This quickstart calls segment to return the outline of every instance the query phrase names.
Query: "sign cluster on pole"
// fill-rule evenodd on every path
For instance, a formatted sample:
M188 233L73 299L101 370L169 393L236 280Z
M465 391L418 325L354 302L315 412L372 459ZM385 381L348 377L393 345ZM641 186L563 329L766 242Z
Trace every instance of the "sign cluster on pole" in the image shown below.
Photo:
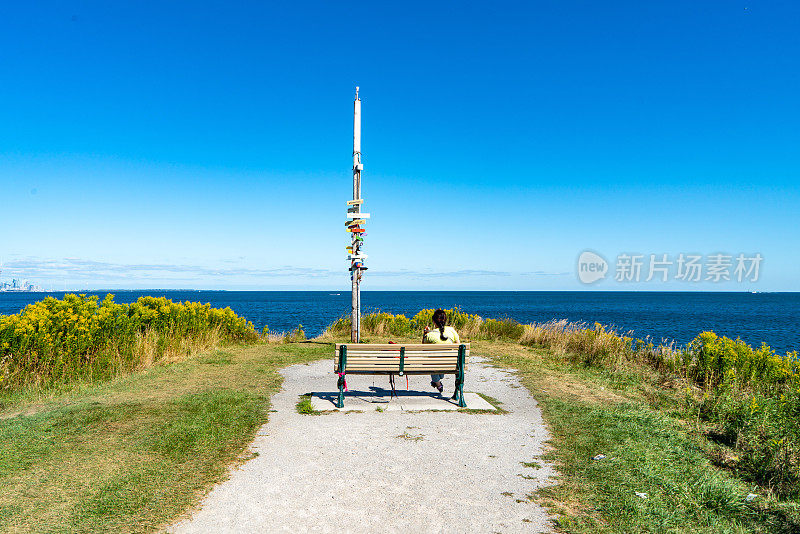
M361 196L361 173L363 169L361 158L361 103L358 93L360 87L356 87L354 105L353 154L353 199L347 202L347 219L345 223L347 230L351 235L351 245L346 248L349 253L350 269L352 285L351 336L351 342L356 343L360 342L360 283L364 272L368 268L364 265L364 261L367 257L362 251L366 234L364 226L370 215L361 211L364 202Z

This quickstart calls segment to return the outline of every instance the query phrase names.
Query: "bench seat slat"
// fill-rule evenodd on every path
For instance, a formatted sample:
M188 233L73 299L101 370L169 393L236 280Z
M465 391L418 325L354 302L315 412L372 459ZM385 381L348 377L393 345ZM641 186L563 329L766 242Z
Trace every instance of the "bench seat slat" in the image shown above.
M378 371L393 371L395 374L400 372L399 362L389 363L382 363L378 364L371 362L367 362L351 363L349 361L346 367L346 372L357 371L366 371L372 369ZM428 370L435 374L433 371L440 370L451 372L457 370L457 362L443 362L429 363L419 362L411 363L405 362L403 372L409 372L413 370ZM335 372L339 365L334 365Z
M413 354L405 354L405 359L428 359L451 358L457 358L458 354L446 353L433 353L429 355ZM347 354L348 361L351 359L376 359L395 360L399 360L401 356L394 354L389 355L385 354L371 355L353 354L355 355Z
M357 370L353 371L348 371L348 374L357 375L398 375L397 371L388 371L366 370ZM441 374L455 374L455 371L451 370L436 370L432 372L431 370L412 370L410 371L405 371L403 375L418 375Z
M445 362L432 362L428 363L418 362L406 363L403 368L418 367L431 367L454 368L456 367L457 363ZM370 363L355 363L346 365L346 370L353 368L381 368L385 367L392 368L399 368L399 363L384 363L380 364Z
M459 362L457 358L439 358L427 360L415 359L411 360L405 360L405 365L455 365ZM400 360L398 359L363 360L354 358L353 359L347 358L347 368L352 367L355 365L400 365ZM340 363L337 359L334 363Z
M399 352L401 346L406 348L406 351L414 350L429 351L441 350L444 348L452 348L457 351L460 344L435 344L432 343L428 344L346 344L336 344L334 348L338 351L340 346L345 345L349 354L364 351L390 350ZM469 345L467 342L465 345Z
M348 358L346 362L347 367L358 364L399 365L399 359L352 359ZM435 359L406 359L405 364L421 363L438 364L455 364L458 359L444 358L439 358Z
M346 365L350 365L356 363L384 363L399 364L400 360L399 358L350 358L348 357L346 361ZM404 359L405 363L414 362L429 362L433 363L442 362L453 362L457 361L457 358L452 358L443 357L439 358L434 358L426 359L422 358Z
M397 360L352 360L348 359L346 363L346 367L350 367L354 365L393 365L397 366L401 363ZM406 365L415 364L427 364L455 365L456 362L444 359L442 360L435 360L426 362L422 360L407 360L403 363ZM333 363L338 364L338 360Z
M348 357L399 357L401 351L370 351L352 352L348 351ZM421 351L410 351L405 351L405 357L415 356L424 357L431 357L444 355L449 356L458 356L458 350Z
M399 358L400 351L366 351L352 352L348 351L348 358L353 357L392 357ZM449 356L458 356L458 350L419 351L412 351L408 350L404 352L406 357L416 356L423 357L431 357L444 355Z
M347 362L346 368L350 368L356 366L364 367L367 366L386 366L399 367L399 362ZM413 365L425 365L448 366L452 366L456 365L456 362L450 362L445 361L441 362L405 362L404 366Z
M400 370L399 365L373 365L366 364L362 365L346 366L346 371L348 372L352 369L391 369ZM422 368L433 368L454 369L458 366L447 364L431 364L427 365L417 364L412 365L407 365L403 367L403 369Z
M357 370L363 371L372 369L382 371L391 371L399 374L399 366L355 366L351 368L349 366L346 371L349 372ZM414 370L426 370L431 371L441 369L441 370L452 371L456 370L456 366L435 366L414 366L404 367L404 372Z
M453 344L412 344L408 345L388 344L336 344L336 350L334 356L334 370L338 370L339 362L339 350L343 345L347 347L347 355L346 372L361 373L367 374L371 371L384 374L399 373L400 363L400 348L404 349L403 373L442 372L451 373L457 370L459 345ZM469 357L469 344L466 344L465 356Z

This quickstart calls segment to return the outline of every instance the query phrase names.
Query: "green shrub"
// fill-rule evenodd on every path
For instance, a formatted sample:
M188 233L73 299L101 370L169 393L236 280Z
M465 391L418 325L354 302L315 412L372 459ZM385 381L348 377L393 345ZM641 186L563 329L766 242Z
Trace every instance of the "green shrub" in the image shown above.
M755 350L749 345L739 339L733 340L726 337L720 337L712 332L702 332L689 344L684 361L688 374L699 383L715 387L724 382L735 382L742 387L753 384L762 387L766 385L773 386L796 383L800 377L800 362L795 351L781 357L765 344Z
M296 405L296 411L301 414L310 414L314 413L314 408L311 399L311 395L303 395Z
M459 333L461 337L473 337L477 335L483 320L481 317L463 312L460 308L456 308L444 310L447 317L447 325L454 327ZM423 309L414 316L411 320L414 330L421 334L426 326L433 327L433 318L434 309Z
M503 319L499 320L491 319L487 319L482 322L479 329L480 337L485 339L511 341L519 341L523 335L524 329L523 325L511 319Z
M191 352L199 346L210 346L217 342L250 341L258 338L252 323L236 315L230 308L220 309L211 308L210 304L172 302L166 298L142 297L132 304L117 304L110 293L101 301L95 296L68 294L61 300L50 297L28 306L16 315L0 316L0 390L29 385L46 386L78 380L104 380L162 358L165 354L178 355Z
M747 476L772 489L781 496L794 496L800 494L800 377L796 352L782 356L778 355L766 344L755 350L743 341L720 337L712 332L703 332L692 341L682 357L686 375L707 389L699 413L703 419L715 425L719 436L740 452L737 468Z
M408 318L401 314L395 315L383 312L376 312L362 316L361 321L362 332L378 336L387 336L410 337L415 335L411 322ZM347 319L348 334L351 320Z
M377 312L361 315L361 335L367 335L387 337L421 338L425 326L432 326L433 309L426 309L419 312L411 319L401 314L396 315L384 312ZM478 335L483 320L478 316L465 313L456 308L451 310L445 310L448 317L447 324L454 327L463 339ZM351 329L351 317L341 317L327 327L324 336L334 338L349 337Z
M336 338L346 337L350 335L351 327L351 321L350 317L341 317L337 319L326 328L324 335Z
M298 324L296 328L285 336L284 341L289 342L301 342L307 340L306 335L304 330L302 324Z

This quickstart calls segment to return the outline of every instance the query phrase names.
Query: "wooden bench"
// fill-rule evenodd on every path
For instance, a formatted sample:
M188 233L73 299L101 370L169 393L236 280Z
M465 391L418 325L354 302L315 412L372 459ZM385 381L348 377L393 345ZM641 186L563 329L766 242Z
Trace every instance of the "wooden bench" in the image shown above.
M469 343L458 345L454 344L336 344L334 357L335 371L339 376L338 383L339 391L337 407L344 408L344 391L346 374L377 375L399 375L455 374L456 378L456 388L452 398L457 401L459 407L466 407L463 392L464 374L469 353Z

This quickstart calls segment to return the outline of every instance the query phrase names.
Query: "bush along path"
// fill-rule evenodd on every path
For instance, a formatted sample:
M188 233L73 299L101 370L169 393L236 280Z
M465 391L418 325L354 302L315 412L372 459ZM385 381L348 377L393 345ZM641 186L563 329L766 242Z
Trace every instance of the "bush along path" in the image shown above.
M99 382L149 367L159 360L175 360L222 343L256 341L258 336L250 322L234 313L230 308L216 309L207 304L174 302L162 297L142 297L132 304L117 304L110 293L100 302L97 296L66 294L62 300L50 297L29 305L16 315L0 315L0 394L7 395L19 389L45 390L78 382Z
M494 341L472 343L473 351L489 356L495 364L514 369L539 402L552 437L550 450L544 459L554 463L559 473L556 484L542 488L535 497L554 514L559 531L572 533L621 532L725 533L729 532L800 533L800 504L762 487L736 466L740 461L736 450L714 438L713 429L694 416L687 418L696 401L693 397L676 395L672 387L646 368L613 370L589 366L551 351Z
M273 397L269 423L259 430L250 450L256 457L231 472L230 479L214 488L191 517L171 527L170 532L364 532L387 531L433 532L547 532L551 527L546 511L530 498L554 473L541 457L547 435L537 404L513 374L481 363L481 358L473 357L467 375L467 390L484 393L499 400L506 413L368 411L303 414L302 394L335 390L331 360L285 368L284 389ZM350 390L369 391L373 381L386 388L385 377L348 376ZM425 377L411 377L411 389L431 389ZM446 376L445 387L453 390L453 378Z

